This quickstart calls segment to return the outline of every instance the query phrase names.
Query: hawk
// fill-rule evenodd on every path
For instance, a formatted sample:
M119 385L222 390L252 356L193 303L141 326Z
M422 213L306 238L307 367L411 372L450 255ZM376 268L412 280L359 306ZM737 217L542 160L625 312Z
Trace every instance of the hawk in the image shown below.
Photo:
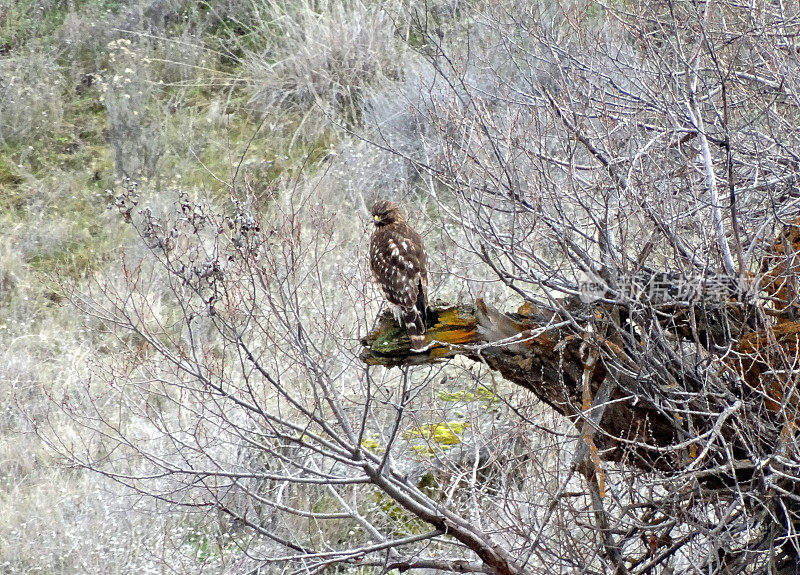
M427 306L427 260L421 236L407 224L397 204L386 200L379 200L372 207L371 212L375 226L370 242L370 263L372 271L398 323L405 326L413 349L422 349L425 345L425 338Z

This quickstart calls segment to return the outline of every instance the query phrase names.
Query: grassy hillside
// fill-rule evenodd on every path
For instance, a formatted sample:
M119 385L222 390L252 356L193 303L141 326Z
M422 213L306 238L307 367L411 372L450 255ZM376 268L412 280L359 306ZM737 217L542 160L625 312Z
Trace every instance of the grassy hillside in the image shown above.
M0 574L155 573L391 573L409 570L506 573L794 573L798 562L800 444L797 439L799 197L798 6L775 1L747 7L735 2L474 0L0 0ZM365 366L361 343L386 307L369 266L370 204L379 197L398 201L427 246L432 302L460 306L465 344L436 342L434 354L409 353L402 368ZM403 349L402 328L390 340Z

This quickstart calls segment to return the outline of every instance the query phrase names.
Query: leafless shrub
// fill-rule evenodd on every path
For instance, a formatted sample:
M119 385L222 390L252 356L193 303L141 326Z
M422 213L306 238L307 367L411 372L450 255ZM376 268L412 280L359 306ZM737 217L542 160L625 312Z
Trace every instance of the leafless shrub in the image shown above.
M212 74L215 58L197 37L196 31L187 28L179 37L172 37L153 50L152 57L156 64L154 71L161 82L178 86L185 85L191 87L197 78Z
M187 7L187 3L182 0L137 0L126 6L122 14L120 27L126 30L137 32L141 31L156 36L165 34L169 27L182 19L183 13Z
M533 537L531 569L556 559L577 568L598 559L610 571L794 572L797 562L796 475L783 473L783 465L795 466L794 415L794 368L771 367L758 382L744 369L727 370L729 352L742 362L770 362L765 351L748 348L745 342L782 332L781 324L795 318L793 235L798 215L795 155L785 143L796 141L797 106L777 70L792 67L782 39L767 31L784 16L777 7L756 16L726 2L701 8L674 4L613 7L567 2L545 9L489 10L445 36L419 22L427 57L443 90L433 90L418 109L428 128L425 160L396 148L434 182L430 189L441 209L466 230L469 248L530 304L582 322L624 346L622 356L611 353L600 360L612 385L670 418L677 437L663 453L646 436L634 440L623 427L621 441L654 453L645 460L668 474L634 475L627 466L648 468L632 454L622 467L605 466L606 499L553 500L553 529L542 529ZM645 298L628 293L644 270L651 279L668 268L670 278L703 286L722 278L743 291L723 306L705 293L697 321L717 325L688 342L670 331L697 299L677 280ZM781 482L781 512L775 512L769 493L752 474L764 464L771 482ZM621 318L593 319L569 304L580 298L595 305L584 313L623 309ZM594 528L573 538L565 531L587 513L594 515ZM768 380L781 388L782 408L771 403ZM727 489L710 480L721 468L735 488ZM597 280L604 286L601 297L587 298L588 283ZM678 447L684 440L702 451L682 455ZM787 366L796 364L796 349L788 344ZM763 74L753 70L753 59L764 62ZM623 357L630 359L631 379L626 378ZM779 297L771 274L781 275ZM773 269L775 250L783 263ZM738 37L736 50L725 38Z
M64 15L63 22L58 32L58 37L60 52L67 68L72 67L72 72L77 76L73 78L73 85L79 86L81 82L85 84L90 82L88 74L93 74L105 67L107 54L106 49L107 44L118 36L113 19L107 14L88 13L72 10Z
M386 552L392 565L450 568L467 558L469 570L480 570L479 555L513 561L510 552L493 549L465 524L479 525L512 549L521 543L519 532L505 532L515 512L527 513L534 483L523 478L556 445L536 442L525 428L498 422L504 404L498 394L479 384L483 377L458 364L413 373L363 369L357 362L358 340L378 310L361 247L362 235L349 214L333 212L315 198L324 180L315 180L268 204L268 217L243 197L221 212L180 194L168 211L152 209L133 192L122 193L115 203L125 219L130 219L150 253L145 259L126 259L123 283L102 282L87 292L73 291L69 297L117 340L112 354L91 358L93 379L65 394L53 394L62 415L83 429L70 442L42 425L40 434L73 463L93 470L178 508L213 512L230 567L304 564L315 569L342 562L366 566L384 564ZM510 509L499 513L488 494L515 494ZM458 534L456 541L441 539L445 531Z

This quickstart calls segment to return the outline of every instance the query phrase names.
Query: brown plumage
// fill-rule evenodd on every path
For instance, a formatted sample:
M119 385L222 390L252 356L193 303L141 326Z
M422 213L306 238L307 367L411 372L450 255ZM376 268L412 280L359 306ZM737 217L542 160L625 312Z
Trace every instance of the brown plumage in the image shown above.
M371 212L375 226L370 243L370 263L372 271L399 324L405 326L413 349L422 349L425 345L425 325L427 309L427 260L421 236L407 224L396 203L381 199L373 205Z

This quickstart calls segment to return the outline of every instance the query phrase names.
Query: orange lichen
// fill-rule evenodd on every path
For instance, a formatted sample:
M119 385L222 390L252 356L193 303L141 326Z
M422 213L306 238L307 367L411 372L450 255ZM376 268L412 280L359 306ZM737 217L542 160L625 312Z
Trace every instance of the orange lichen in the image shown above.
M475 331L477 323L475 317L464 317L459 314L458 308L453 307L440 312L438 318L438 322L426 333L426 338L452 344L466 344L475 342L476 335Z
M798 294L800 294L800 286L797 281L800 276L800 217L791 224L782 229L769 249L762 262L761 269L764 279L761 289L773 299L773 304L778 311L798 307ZM786 320L779 319L779 324Z
M791 379L795 367L800 361L800 322L790 321L783 321L771 327L769 333L763 331L753 332L745 335L734 349L737 353L728 363L740 373L747 384L763 394L766 407L772 411L780 411L784 405L787 391L793 390L795 382ZM798 401L794 397L790 404L797 405Z

